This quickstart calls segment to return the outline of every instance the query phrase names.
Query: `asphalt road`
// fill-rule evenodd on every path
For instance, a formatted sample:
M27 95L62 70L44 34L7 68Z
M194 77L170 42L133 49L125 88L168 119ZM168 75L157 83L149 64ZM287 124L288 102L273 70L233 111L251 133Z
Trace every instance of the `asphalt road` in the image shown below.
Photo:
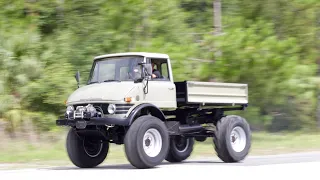
M172 164L164 162L157 167L150 169L136 169L129 164L115 165L102 165L92 169L80 169L73 166L59 167L39 168L12 170L0 170L0 179L3 180L19 179L46 180L53 179L57 180L66 179L91 179L135 179L139 178L139 180L145 179L152 180L159 179L164 180L177 179L181 180L190 179L233 179L237 180L260 179L279 179L283 180L290 179L319 179L320 165L320 152L310 152L306 153L301 153L277 155L259 156L248 156L243 162L237 163L224 163L216 158L207 158L193 159L177 164Z

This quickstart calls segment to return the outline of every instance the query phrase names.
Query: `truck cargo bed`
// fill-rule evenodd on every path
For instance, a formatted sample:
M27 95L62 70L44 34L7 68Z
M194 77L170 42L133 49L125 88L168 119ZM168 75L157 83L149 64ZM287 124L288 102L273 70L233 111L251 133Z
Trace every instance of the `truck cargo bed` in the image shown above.
M228 83L209 82L187 81L182 82L175 82L176 88L176 95L178 107L179 106L191 105L195 104L221 106L248 105L248 84Z

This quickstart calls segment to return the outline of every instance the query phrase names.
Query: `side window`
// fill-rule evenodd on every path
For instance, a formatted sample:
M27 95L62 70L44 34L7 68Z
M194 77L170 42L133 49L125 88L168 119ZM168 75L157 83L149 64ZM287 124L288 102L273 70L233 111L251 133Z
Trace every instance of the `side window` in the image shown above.
M168 70L167 62L163 63L161 65L161 72L162 76L168 79L169 79L169 75Z
M153 72L154 72L153 74L157 76L160 75L160 77L153 78L152 80L157 81L168 81L170 80L169 75L168 68L167 59L154 59L156 58L150 60L152 61L150 62L153 66L152 65L153 69L152 67ZM157 72L155 72L153 71L157 70Z

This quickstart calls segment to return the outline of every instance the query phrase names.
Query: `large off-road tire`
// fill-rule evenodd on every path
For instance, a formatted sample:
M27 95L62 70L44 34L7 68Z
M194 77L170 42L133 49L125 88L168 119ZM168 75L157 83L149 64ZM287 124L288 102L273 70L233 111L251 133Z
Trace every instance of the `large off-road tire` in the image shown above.
M69 158L74 165L81 168L91 168L96 166L102 163L105 159L108 153L109 147L109 143L102 143L101 141L93 140L83 137L83 139L78 136L73 128L71 128L68 133L66 143L66 147Z
M239 116L234 115L230 115L220 119L217 123L216 128L214 142L216 152L219 158L223 161L229 163L238 162L244 159L248 154L250 150L251 146L251 131L249 125L245 119Z
M165 158L168 152L169 146L169 135L166 127L164 123L159 119L153 116L147 115L146 116L142 116L136 119L132 124L127 132L125 136L124 143L126 156L129 162L135 167L140 169L151 168L160 164Z
M191 154L193 150L194 140L194 139L190 137L188 138L180 136L172 136L170 139L170 148L168 153L166 159L168 162L180 162L187 159Z

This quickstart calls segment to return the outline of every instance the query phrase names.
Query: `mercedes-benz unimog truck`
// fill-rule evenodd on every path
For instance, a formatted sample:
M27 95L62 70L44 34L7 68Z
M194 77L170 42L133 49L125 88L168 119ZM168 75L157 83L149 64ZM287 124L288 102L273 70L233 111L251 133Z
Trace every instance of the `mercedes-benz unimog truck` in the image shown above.
M158 166L165 160L169 162L180 162L185 160L191 155L195 141L202 142L208 138L212 138L213 150L223 162L240 162L248 155L251 145L251 133L249 125L244 118L236 115L225 115L225 111L245 110L248 104L248 84L186 81L175 82L169 56L165 54L138 52L128 52L102 55L94 58L88 81L85 85L79 85L80 79L80 72L76 73L75 77L78 82L78 87L68 98L66 104L66 110L63 118L55 121L57 125L70 127L66 140L66 149L71 162L76 166L82 168L90 168L95 167L102 163L108 155L110 142L124 147L127 160L135 167L140 169Z

